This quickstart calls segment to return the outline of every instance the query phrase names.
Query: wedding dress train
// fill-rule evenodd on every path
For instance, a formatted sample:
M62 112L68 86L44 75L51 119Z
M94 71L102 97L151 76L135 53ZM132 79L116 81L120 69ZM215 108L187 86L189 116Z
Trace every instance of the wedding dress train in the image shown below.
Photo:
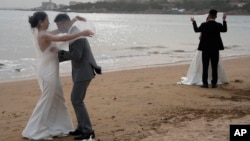
M180 82L178 82L178 84L193 85L201 85L203 84L202 79L202 52L200 51L196 51L194 58L193 58L188 70L187 75L186 77L182 77ZM218 80L217 84L221 84L228 83L228 82L224 69L221 59L222 58L219 58L218 69ZM211 84L212 75L211 64L209 65L208 76L208 83Z
M25 128L22 133L23 137L34 140L39 140L46 139L44 140L52 139L53 136L62 136L69 133L69 131L74 130L71 118L68 110L65 104L65 100L63 94L63 92L59 75L59 64L58 60L57 55L51 53L49 48L42 52L37 47L37 51L39 52L37 72L38 72L38 80L41 91L41 96L37 103L33 112Z

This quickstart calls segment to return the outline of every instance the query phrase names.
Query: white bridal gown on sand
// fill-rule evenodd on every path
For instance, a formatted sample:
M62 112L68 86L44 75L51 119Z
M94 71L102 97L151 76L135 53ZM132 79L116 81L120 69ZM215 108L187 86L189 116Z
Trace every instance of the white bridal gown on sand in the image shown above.
M188 70L187 75L186 77L182 77L181 80L182 81L177 83L179 84L192 85L201 85L203 84L202 79L202 52L200 51L196 51L194 58L193 58ZM229 83L228 82L228 81L225 74L223 65L221 59L222 58L219 58L218 69L218 80L217 84ZM209 64L208 77L208 83L211 84L212 75L211 64Z
M74 130L71 118L68 110L65 104L65 100L63 95L63 91L61 86L61 82L59 76L59 64L58 59L56 55L50 52L49 48L42 52L37 46L38 57L39 55L38 61L38 65L37 69L38 75L38 80L41 91L41 96L37 103L33 112L25 128L22 133L22 136L29 139L38 140L43 139L47 140L54 136L62 136L67 134L71 131Z

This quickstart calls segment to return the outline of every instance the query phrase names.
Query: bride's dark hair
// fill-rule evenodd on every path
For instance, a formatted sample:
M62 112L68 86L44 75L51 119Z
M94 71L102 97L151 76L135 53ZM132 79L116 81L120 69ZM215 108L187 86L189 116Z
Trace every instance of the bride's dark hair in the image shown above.
M47 15L45 12L39 11L37 12L35 12L32 17L31 15L29 18L29 22L32 28L37 28L40 21L44 21L46 19Z

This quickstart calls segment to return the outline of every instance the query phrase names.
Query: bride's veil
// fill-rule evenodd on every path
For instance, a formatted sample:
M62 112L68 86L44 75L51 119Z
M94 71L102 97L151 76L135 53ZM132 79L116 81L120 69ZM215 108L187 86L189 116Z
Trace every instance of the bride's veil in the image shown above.
M38 41L38 29L36 28L31 28L32 31L33 41L34 48L36 52L36 58L37 60L40 59L42 53L39 46Z
M205 15L198 15L194 16L195 19L198 25L199 25L204 22L205 22L208 16L208 14L203 14ZM222 18L224 13L222 12L218 12L217 15L216 21L221 22L222 22Z
M40 61L42 53L39 46L38 41L38 29L36 28L31 28L32 35L33 39L33 44L36 54L36 65L34 67L35 71L38 71L39 67L38 69L38 64ZM42 89L41 79L38 77L37 77L39 84L40 89Z

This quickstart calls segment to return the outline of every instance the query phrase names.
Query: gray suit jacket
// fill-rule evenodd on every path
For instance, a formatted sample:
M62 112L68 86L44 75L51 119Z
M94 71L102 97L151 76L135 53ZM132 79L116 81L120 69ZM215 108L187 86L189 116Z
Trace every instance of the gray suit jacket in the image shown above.
M97 64L92 53L88 40L85 38L80 38L76 40L69 45L69 51L60 50L58 53L58 57L60 62L64 61L71 60L72 68L72 78L74 83L89 80L93 78L94 78L95 74L101 74L101 67L97 65Z

